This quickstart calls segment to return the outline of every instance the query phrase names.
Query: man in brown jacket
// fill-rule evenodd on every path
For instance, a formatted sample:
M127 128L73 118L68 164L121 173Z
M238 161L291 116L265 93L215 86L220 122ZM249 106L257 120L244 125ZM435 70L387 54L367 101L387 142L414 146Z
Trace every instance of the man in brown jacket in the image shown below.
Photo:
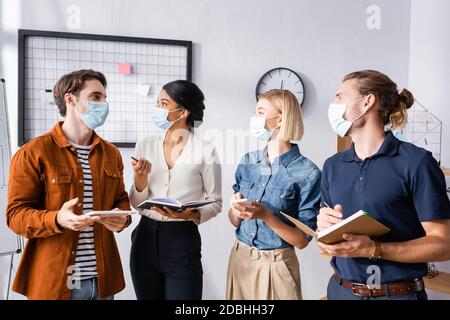
M104 123L110 109L106 101L106 79L102 73L91 70L81 70L60 77L54 88L54 98L60 113L66 120L55 124L51 131L30 141L19 149L12 159L9 178L8 203L6 215L8 226L16 233L28 239L14 282L13 290L26 296L30 299L110 299L125 287L120 257L113 232L119 232L131 223L131 217L88 217L81 214L94 210L130 210L128 195L125 190L123 175L123 165L119 149L95 134L94 129Z

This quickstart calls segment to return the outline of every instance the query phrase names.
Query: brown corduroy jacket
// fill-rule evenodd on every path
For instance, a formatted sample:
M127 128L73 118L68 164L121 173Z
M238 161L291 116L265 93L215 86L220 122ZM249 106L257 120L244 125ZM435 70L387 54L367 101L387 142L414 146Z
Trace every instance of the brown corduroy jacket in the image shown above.
M8 203L6 214L8 226L16 233L28 239L13 285L13 290L26 296L30 299L70 299L73 282L71 276L74 270L76 250L79 232L61 228L57 223L56 217L63 204L69 200L78 197L80 202L73 209L75 214L82 214L84 182L82 168L76 154L76 150L66 138L59 122L55 125L51 131L30 141L19 149L12 159L9 176ZM92 173L93 210L110 210L114 208L130 210L128 195L125 190L123 175L123 164L119 150L112 144L102 139L94 133L92 140L92 149L89 155L89 161ZM100 297L111 296L121 291L125 286L121 262L114 234L100 223L94 223L94 236ZM131 223L130 217L126 226Z

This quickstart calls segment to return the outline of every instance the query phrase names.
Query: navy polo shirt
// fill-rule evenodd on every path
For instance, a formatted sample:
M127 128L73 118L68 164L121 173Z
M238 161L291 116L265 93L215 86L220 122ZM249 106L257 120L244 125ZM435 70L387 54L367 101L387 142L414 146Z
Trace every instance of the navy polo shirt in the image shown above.
M376 239L382 242L402 242L426 236L421 222L446 219L450 219L450 202L446 193L445 178L437 162L429 151L409 143L400 141L389 130L386 134L384 142L377 153L363 161L357 157L354 148L354 144L347 150L337 154L327 160L324 165L321 184L322 200L332 207L340 203L343 207L343 213L344 219L360 210L366 211L379 221L391 229L389 233ZM333 258L331 263L337 274L344 279L360 283L366 283L368 278L374 273L368 266L377 265L381 268L381 284L397 281L409 280L426 275L427 271L427 263L403 263L384 260L370 260L366 258Z

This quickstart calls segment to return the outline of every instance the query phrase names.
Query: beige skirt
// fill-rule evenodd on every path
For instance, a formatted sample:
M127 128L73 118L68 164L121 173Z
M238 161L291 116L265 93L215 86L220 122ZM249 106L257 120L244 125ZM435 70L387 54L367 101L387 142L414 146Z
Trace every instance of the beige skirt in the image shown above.
M299 264L294 248L288 248L269 250L260 250L250 247L237 239L230 253L227 278L226 300L302 300Z

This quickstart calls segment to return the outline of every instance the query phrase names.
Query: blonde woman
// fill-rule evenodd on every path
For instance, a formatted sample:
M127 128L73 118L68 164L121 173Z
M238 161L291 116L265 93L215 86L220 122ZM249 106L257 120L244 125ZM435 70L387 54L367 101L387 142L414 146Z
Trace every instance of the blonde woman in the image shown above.
M233 204L229 211L229 219L236 228L236 240L230 254L227 281L226 299L302 299L299 266L294 247L302 249L307 246L311 238L296 228L282 215L281 211L303 222L313 229L316 229L316 217L319 211L321 173L315 164L301 154L298 145L290 142L301 140L304 129L301 111L296 98L289 90L271 90L260 97L256 107L256 113L250 122L251 132L259 139L268 144L264 149L245 154L236 171L233 200L247 198L249 203Z

